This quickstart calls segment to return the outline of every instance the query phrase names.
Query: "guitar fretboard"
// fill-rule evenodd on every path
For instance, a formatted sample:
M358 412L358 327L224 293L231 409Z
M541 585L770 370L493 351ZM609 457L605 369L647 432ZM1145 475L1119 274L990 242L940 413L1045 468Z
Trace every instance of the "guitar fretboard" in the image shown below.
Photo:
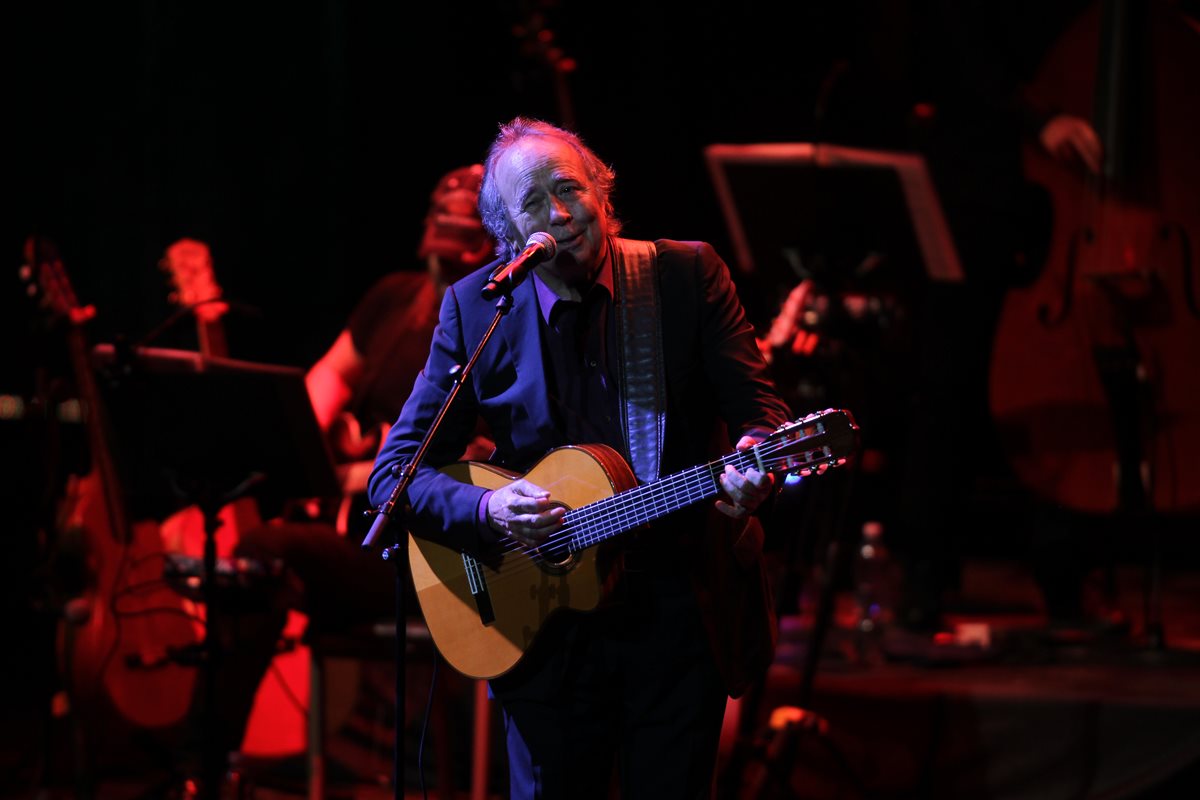
M569 549L576 551L590 547L697 502L715 496L721 491L718 477L729 463L742 472L750 468L761 468L752 449L730 454L713 462L688 469L569 511L564 518L564 529L569 535Z

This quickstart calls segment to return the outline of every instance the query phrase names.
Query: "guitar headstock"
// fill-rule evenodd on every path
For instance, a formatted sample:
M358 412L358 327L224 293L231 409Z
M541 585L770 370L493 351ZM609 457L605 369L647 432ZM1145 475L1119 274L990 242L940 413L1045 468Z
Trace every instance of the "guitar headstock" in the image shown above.
M18 274L26 288L26 294L54 319L61 319L73 325L82 324L95 316L95 308L91 306L81 307L64 268L56 245L48 239L38 236L30 236L25 242L23 250L23 261Z
M764 468L771 472L793 472L818 468L824 465L834 467L844 463L856 454L859 443L859 429L849 410L827 409L784 424L752 449Z
M522 23L513 26L512 31L520 43L523 54L539 61L559 76L576 71L577 67L575 59L567 55L558 43L555 31L550 28L543 12L535 10L527 15Z
M169 298L171 302L185 308L190 308L201 322L212 323L218 321L228 310L228 304L222 301L223 291L216 282L210 250L207 244L201 241L183 237L168 247L159 263L160 268L167 273L171 279L173 290Z

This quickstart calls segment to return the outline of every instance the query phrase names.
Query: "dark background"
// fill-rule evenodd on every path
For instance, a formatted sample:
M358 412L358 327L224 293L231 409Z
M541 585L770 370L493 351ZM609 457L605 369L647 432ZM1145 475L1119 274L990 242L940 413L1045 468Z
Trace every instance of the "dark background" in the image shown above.
M854 407L877 437L911 424L914 401L949 452L924 444L926 463L909 464L917 504L973 487L948 488L937 476L992 477L997 507L1012 486L991 437L985 398L991 325L1004 291L1021 280L1014 253L1035 268L1039 234L1047 232L1021 176L1019 151L1033 120L1013 103L1019 84L1033 75L1049 43L1087 3L898 1L802 2L525 2L400 4L301 1L260 3L18 4L6 10L6 210L0 232L0 395L30 398L47 374L70 374L15 277L24 239L35 232L55 240L80 301L97 309L86 330L89 340L195 347L194 325L186 315L163 331L174 310L159 262L167 245L186 235L210 244L217 280L234 306L224 320L232 357L307 368L331 344L363 290L389 270L419 268L415 254L430 191L445 170L481 159L499 124L519 113L572 126L619 173L615 204L630 237L708 240L732 263L730 239L702 153L707 144L823 140L854 146L917 151L927 156L968 277L959 288L910 286L902 302L916 345L874 330L864 360L838 362L867 376L858 396L825 398ZM754 322L765 329L795 277L776 264L735 279ZM23 499L41 487L21 448L40 449L35 434L6 433L6 489ZM764 205L793 189L783 180L762 195ZM557 81L553 64L565 57L576 66ZM847 265L831 264L834 279L845 279ZM943 408L950 416L942 426L932 415Z
M415 253L431 189L445 170L481 159L499 124L520 113L572 126L618 173L616 208L632 238L707 239L733 264L729 235L703 156L706 144L817 140L926 153L958 242L969 282L937 295L933 315L924 308L928 286L906 286L907 329L875 330L834 359L829 382L853 380L856 389L792 402L797 415L827 404L852 407L873 437L902 433L920 374L952 375L954 384L928 387L952 417L941 431L968 429L978 445L945 456L996 466L985 406L989 315L1011 277L1020 203L1019 117L1009 106L1017 84L1033 73L1043 47L1082 3L898 1L806 2L528 2L400 4L301 1L286 3L144 3L107 8L31 2L10 9L9 206L0 236L0 255L10 266L0 297L0 394L31 397L46 373L68 373L14 278L25 237L38 232L56 241L77 296L97 310L86 330L89 339L195 348L192 318L172 319L169 280L157 266L166 246L186 235L210 244L217 281L233 305L224 322L232 357L307 368L331 344L363 290L388 270L420 268ZM779 262L735 278L753 322L765 329L796 278ZM923 327L919 335L939 344L918 364L916 346L899 338ZM794 189L783 178L757 201L767 206ZM856 262L826 264L839 290ZM914 473L922 491L947 492ZM564 57L575 64L568 74L553 69Z
M729 257L726 233L701 153L712 142L801 141L822 133L850 143L910 147L907 112L919 95L941 92L927 77L965 79L962 66L947 69L947 30L959 26L957 49L987 51L1019 27L1021 9L1003 3L1004 15L992 15L985 4L943 20L937 3L716 3L613 3L365 4L309 1L289 3L144 3L99 8L55 3L19 5L7 12L13 83L8 105L9 200L0 251L15 268L24 236L37 231L57 241L80 300L98 308L90 333L97 342L121 334L138 341L166 318L168 286L156 265L166 246L183 235L201 239L212 247L217 281L240 306L226 321L233 356L304 366L324 351L362 290L387 270L411 267L429 192L444 170L481 158L499 123L518 114L571 123L619 173L617 205L631 236L707 239ZM548 52L536 42L545 28L578 67L565 78L570 110L560 103ZM0 389L17 392L29 365L7 347ZM816 112L822 85L833 79L823 104L842 104L836 123L818 131ZM21 334L19 315L5 312L5 342ZM2 302L7 312L17 293L11 285Z

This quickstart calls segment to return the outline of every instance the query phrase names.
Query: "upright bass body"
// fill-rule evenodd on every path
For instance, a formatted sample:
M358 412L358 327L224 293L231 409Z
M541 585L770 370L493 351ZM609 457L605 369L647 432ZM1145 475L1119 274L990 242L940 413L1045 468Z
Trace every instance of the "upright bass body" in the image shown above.
M1049 254L1035 283L1010 291L1002 311L993 351L990 403L1001 441L1017 476L1036 495L1070 509L1095 513L1152 509L1164 512L1200 511L1200 461L1192 455L1200 442L1200 322L1195 259L1200 236L1200 119L1196 75L1200 73L1200 37L1163 4L1104 3L1078 18L1047 58L1033 90L1043 104L1094 120L1106 150L1102 175L1086 176L1081 168L1058 162L1032 144L1025 149L1026 176L1048 189L1055 215Z

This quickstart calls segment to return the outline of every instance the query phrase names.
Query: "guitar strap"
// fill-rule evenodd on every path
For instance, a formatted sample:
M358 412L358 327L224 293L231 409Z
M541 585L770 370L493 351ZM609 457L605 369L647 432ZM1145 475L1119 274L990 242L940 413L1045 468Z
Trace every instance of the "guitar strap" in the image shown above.
M616 300L621 377L625 397L622 407L622 418L631 465L637 477L643 484L658 478L665 431L665 400L666 384L662 346L660 306L656 266L657 252L654 242L614 238L614 285L617 295Z

